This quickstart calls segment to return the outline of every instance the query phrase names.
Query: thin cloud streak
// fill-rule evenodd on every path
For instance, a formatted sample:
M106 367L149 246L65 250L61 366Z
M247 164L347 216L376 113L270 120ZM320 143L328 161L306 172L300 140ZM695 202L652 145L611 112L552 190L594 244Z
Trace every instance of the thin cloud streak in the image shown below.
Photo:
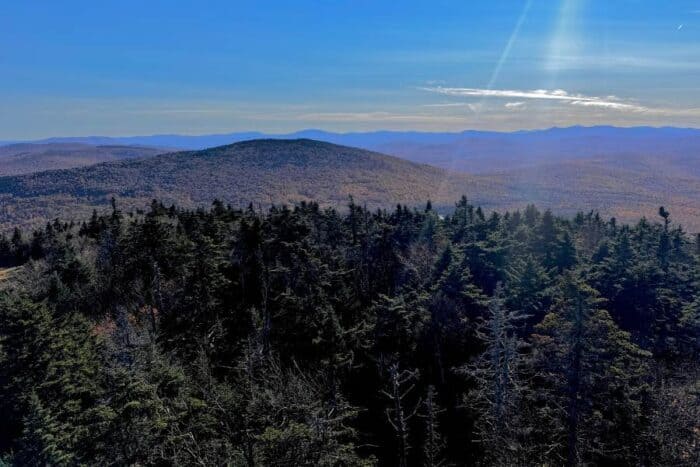
M645 107L617 102L602 101L575 100L570 102L571 105L576 105L586 107L597 107L610 109L624 111L642 112L646 112L651 110Z
M499 90L472 88L459 88L434 87L430 88L421 88L424 90L444 95L459 97L485 97L509 99L521 99L544 100L559 101L574 105L606 108L623 111L642 112L649 110L648 108L638 105L625 102L614 96L601 97L578 94L572 94L562 89L548 90L543 89L526 91L520 90Z

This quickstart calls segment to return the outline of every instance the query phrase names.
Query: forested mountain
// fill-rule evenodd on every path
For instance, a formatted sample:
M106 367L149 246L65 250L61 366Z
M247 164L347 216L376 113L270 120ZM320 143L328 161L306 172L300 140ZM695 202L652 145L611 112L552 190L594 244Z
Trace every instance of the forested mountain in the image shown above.
M27 174L36 172L85 166L107 161L151 156L169 151L153 147L111 145L99 146L77 143L56 143L36 144L25 143L0 146L0 176L7 175Z
M57 220L34 232L18 230L0 240L0 261L4 268L0 304L0 462L15 465L655 465L695 466L700 460L700 238L686 234L663 207L655 221L624 225L591 212L564 219L530 206L521 211L486 214L463 198L445 218L430 207L370 211L352 203L341 212L309 203L261 211L252 207L240 209L216 201L209 209L183 210L154 201L144 214L128 214L115 202L108 213L77 224ZM393 161L361 152L378 168Z
M253 202L255 206L316 200L323 206L343 207L352 195L358 204L366 204L369 208L390 207L398 203L416 206L430 198L439 212L451 212L453 198L463 192L487 209L519 209L532 202L565 216L573 216L577 211L594 209L625 222L634 222L643 216L654 217L659 205L671 206L678 221L692 232L700 232L700 173L696 153L670 155L664 159L625 154L591 157L574 154L556 159L549 157L535 164L514 167L506 160L491 173L469 174L406 161L398 158L354 148L304 139L298 140L255 140L199 151L174 153L134 160L125 160L69 170L45 172L15 177L0 177L0 225L10 229L16 225L36 225L56 216L78 220L87 218L94 208L105 209L114 195L124 207L144 209L154 197L186 207L207 205L212 196L238 207Z
M604 126L592 127L575 127L506 133L469 131L456 134L436 134L430 139L427 134L421 138L398 134L391 138L384 138L368 144L354 144L360 147L371 147L376 150L418 162L475 173L491 173L509 169L516 169L576 160L598 159L611 163L613 167L624 168L638 160L655 161L658 165L680 163L692 161L696 168L700 159L700 130L689 128L662 128L640 127L624 128Z
M123 206L131 208L146 208L154 198L188 207L209 204L214 197L236 206L268 206L274 203L289 203L317 199L324 206L345 206L350 196L370 208L389 207L399 203L418 205L429 199L444 206L450 204L454 193L471 193L480 201L494 201L499 199L498 184L463 174L451 174L442 169L408 162L397 158L363 150L308 140L257 140L194 152L181 152L134 160L118 161L68 170L45 172L15 177L0 177L0 223L6 227L61 217L79 220L87 218L94 208L106 208L114 195Z

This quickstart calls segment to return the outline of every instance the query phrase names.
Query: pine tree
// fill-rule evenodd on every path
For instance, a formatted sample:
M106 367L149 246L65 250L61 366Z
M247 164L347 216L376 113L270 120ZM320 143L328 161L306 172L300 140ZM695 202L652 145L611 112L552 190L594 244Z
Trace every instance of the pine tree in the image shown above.
M543 376L543 388L549 398L545 403L554 424L552 431L556 436L549 441L560 447L561 460L568 465L607 462L634 463L636 453L633 448L636 442L634 438L643 422L642 411L647 389L645 382L647 353L630 342L630 335L617 327L607 312L600 308L603 302L598 293L573 273L568 271L562 278L558 288L557 298L551 311L538 327L538 335L534 337L535 365Z
M61 465L89 462L95 454L94 440L99 438L109 417L109 411L100 403L104 390L101 384L100 369L97 357L98 346L84 319L74 314L54 317L46 306L34 304L23 298L4 297L0 305L0 371L2 411L7 417L4 423L5 436L16 441L16 459L25 464L56 464Z
M187 374L181 364L151 341L146 341L141 345L132 347L126 351L111 355L105 366L106 379L109 389L106 397L111 415L102 442L98 444L97 464L133 465L222 465L238 462L240 452L224 430L230 420L219 411L226 403L220 393L213 395L208 385L209 381L199 380L199 360L192 362L192 374ZM228 409L235 410L234 406L228 405Z
M533 245L533 249L538 252L543 259L544 265L549 268L556 266L556 262L555 251L557 250L558 232L554 222L554 216L550 210L546 210L542 216L537 232L537 236L533 239L537 242Z
M572 238L568 232L564 232L562 240L559 242L557 254L555 261L557 269L560 273L567 269L572 268L577 263L576 252L576 248Z
M372 314L375 318L374 325L374 354L383 355L394 358L405 357L413 354L417 347L418 338L423 332L428 323L429 315L420 297L413 296L392 298L381 295L372 308Z
M274 360L257 360L253 367L245 368L246 376L243 380L248 386L236 412L243 417L243 436L247 437L249 445L245 461L250 465L315 465L328 466L339 465L357 466L365 464L355 453L355 432L350 426L350 422L356 415L355 409L338 393L331 400L320 376L302 372L297 368L285 370Z
M659 214L663 219L664 222L657 249L657 255L662 268L665 272L668 268L669 259L671 248L671 240L669 231L670 219L669 220L670 214L663 206L659 208Z
M444 385L449 376L449 368L460 365L463 354L473 342L473 328L476 321L485 311L487 304L487 298L475 283L469 269L457 258L450 258L449 263L433 285L428 303L429 320L423 334L423 340L427 346L422 350L432 357L433 365L425 371L425 377L437 384ZM447 261L444 257L440 261Z
M523 317L521 324L525 328L521 334L529 334L533 326L541 321L549 305L551 299L549 291L551 280L545 269L530 254L522 258L514 258L506 270L507 280L507 292L505 296L505 303L508 309L518 311Z
M70 445L64 444L70 440L65 438L61 425L42 404L37 395L33 392L28 399L27 414L24 420L24 428L18 452L14 461L26 465L68 465L75 464L76 459L70 449Z

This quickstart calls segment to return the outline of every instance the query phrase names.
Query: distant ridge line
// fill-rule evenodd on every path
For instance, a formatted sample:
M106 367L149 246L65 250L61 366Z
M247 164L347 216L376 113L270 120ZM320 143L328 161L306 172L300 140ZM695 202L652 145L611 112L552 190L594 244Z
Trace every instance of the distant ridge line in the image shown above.
M406 131L396 130L380 130L364 132L334 132L317 129L306 129L289 133L267 133L252 131L194 135L172 134L161 134L134 136L99 136L53 137L35 140L22 140L0 141L0 146L22 143L44 144L51 143L79 143L93 145L118 145L167 147L177 149L202 149L256 139L294 139L305 138L365 148L398 140L425 144L434 143L443 143L466 137L497 138L509 138L527 136L563 136L614 132L627 135L648 133L661 134L680 134L700 136L700 129L685 127L672 127L668 126L656 127L647 126L621 127L600 125L592 126L553 127L544 129L508 131L468 130L449 132Z

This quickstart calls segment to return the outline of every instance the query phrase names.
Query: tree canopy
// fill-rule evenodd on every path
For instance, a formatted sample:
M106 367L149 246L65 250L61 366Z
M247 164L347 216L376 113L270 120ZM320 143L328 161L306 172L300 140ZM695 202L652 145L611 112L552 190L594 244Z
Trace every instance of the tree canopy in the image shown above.
M479 465L697 465L700 461L700 242L672 223L672 213L661 207L658 222L644 219L635 225L622 225L589 212L567 220L531 206L522 211L489 214L462 197L450 215L440 216L431 207L370 211L350 201L347 210L322 209L315 203L273 207L266 211L233 208L215 200L210 209L186 210L154 200L147 213L124 213L117 204L78 225L57 220L32 232L16 230L0 239L0 465Z

